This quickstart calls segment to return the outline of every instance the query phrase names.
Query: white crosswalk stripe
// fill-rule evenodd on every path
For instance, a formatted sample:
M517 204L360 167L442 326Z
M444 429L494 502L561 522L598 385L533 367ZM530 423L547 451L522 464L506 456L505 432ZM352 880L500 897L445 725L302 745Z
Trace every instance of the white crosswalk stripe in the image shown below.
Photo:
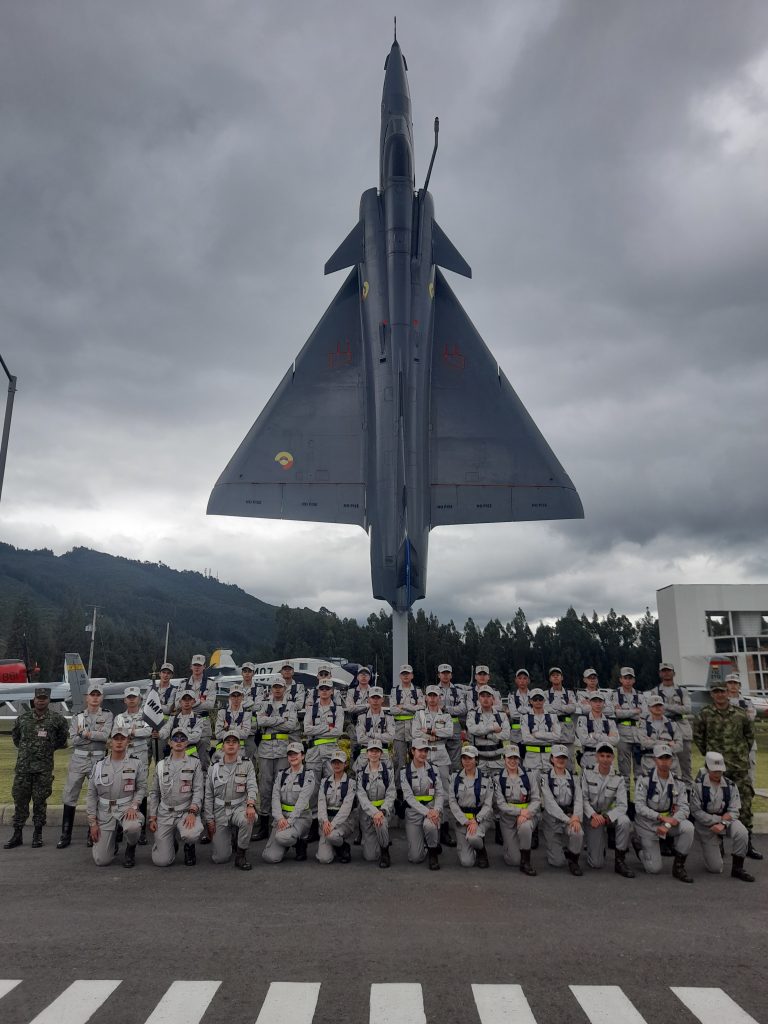
M120 984L120 980L99 980L95 981L75 981L56 999L30 1022L30 1024L85 1024Z
M0 980L0 998L9 992L14 988L21 983L21 979L17 980Z
M197 1024L201 1020L220 985L221 981L174 981L147 1020L145 1024Z
M720 988L684 987L672 987L672 991L699 1020L703 1024L759 1024L756 1020L744 1011Z
M255 1024L312 1024L320 988L320 983L271 983Z
M591 1024L647 1024L643 1018L618 986L575 986L571 985L570 989L586 1014Z
M369 1024L426 1024L421 984L404 983L394 984L371 984Z
M512 985L472 984L472 990L481 1024L537 1024L523 991L522 986Z

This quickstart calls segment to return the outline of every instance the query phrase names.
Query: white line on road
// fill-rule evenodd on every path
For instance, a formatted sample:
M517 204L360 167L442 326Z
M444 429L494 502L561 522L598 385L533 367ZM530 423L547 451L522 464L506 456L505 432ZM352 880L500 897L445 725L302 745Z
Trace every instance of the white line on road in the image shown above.
M320 988L320 983L284 983L272 982L255 1024L312 1024Z
M592 1024L646 1024L644 1019L618 986L576 986L570 985L570 989L586 1014Z
M0 980L0 999L18 985L20 984L20 980Z
M422 988L420 984L401 983L397 984L371 984L369 1024L427 1024L423 1005Z
M147 1020L145 1024L197 1024L202 1018L221 983L220 981L174 981L170 986Z
M84 1024L120 984L120 980L96 980L92 981L75 981L68 988L33 1019L29 1024Z
M537 1024L521 986L510 985L473 984L472 989L481 1024Z
M740 1008L723 990L718 988L692 987L672 987L672 991L697 1018L704 1024L759 1024L756 1020Z

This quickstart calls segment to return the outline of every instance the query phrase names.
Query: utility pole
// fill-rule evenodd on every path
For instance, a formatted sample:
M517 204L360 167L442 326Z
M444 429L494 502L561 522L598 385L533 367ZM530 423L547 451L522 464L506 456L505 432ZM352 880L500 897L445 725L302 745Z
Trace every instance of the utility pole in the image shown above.
M12 413L17 382L17 377L11 374L2 356L0 354L0 363L9 381L8 394L2 436L0 443L0 496L2 495L2 491L9 438Z
M97 606L93 606L93 613L91 625L86 626L86 631L91 633L90 651L89 655L88 670L88 677L91 678L92 674L96 628L96 624Z

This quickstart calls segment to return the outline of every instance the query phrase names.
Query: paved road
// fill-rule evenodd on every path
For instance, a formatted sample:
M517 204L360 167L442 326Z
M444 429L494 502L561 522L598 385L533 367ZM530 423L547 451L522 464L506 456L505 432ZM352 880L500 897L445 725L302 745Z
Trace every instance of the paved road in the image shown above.
M447 852L440 873L407 865L400 836L389 872L356 860L350 866L285 863L273 868L258 862L250 874L208 864L204 847L197 868L154 869L147 849L140 850L138 868L128 872L119 865L96 870L81 839L67 851L55 851L51 833L43 850L0 851L0 978L23 981L0 998L2 1024L46 1024L118 1024L316 1024L417 1024L599 1024L749 1024L750 1020L768 1024L768 929L768 868L757 864L758 882L751 886L723 876L705 876L697 854L688 861L697 883L689 887L671 879L666 861L664 877L623 880L609 871L590 872L580 879L542 866L543 856L534 854L540 875L532 880L501 864L498 848L491 846L491 870L462 870ZM595 992L569 986L619 986L597 998L614 1001L607 1017L588 1009ZM694 1013L672 989L717 988L721 993L683 993ZM113 985L94 989L76 982L110 979ZM302 989L280 988L287 982L305 983ZM472 985L520 987L473 990ZM200 982L194 989L174 982Z

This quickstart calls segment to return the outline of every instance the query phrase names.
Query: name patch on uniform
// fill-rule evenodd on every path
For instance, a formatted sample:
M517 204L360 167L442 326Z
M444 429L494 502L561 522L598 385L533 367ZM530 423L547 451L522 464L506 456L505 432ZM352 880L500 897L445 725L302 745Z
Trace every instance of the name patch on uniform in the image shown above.
M46 729L38 729L37 732L37 737L40 738L47 738L48 733Z

